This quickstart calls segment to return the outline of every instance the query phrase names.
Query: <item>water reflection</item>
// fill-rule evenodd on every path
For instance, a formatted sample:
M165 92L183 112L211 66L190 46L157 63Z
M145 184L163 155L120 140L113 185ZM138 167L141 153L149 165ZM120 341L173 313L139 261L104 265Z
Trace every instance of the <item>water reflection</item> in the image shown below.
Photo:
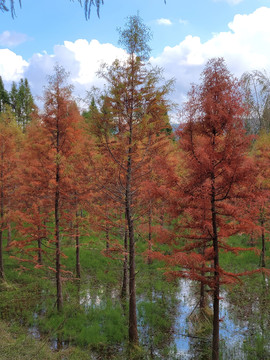
M61 351L67 349L69 347L69 343L68 341L64 341L60 338L56 337L58 338L54 338L50 340L50 346L52 350L57 351Z
M114 289L109 289L108 287L102 288L104 287L100 287L97 292L89 289L91 288L86 288L82 290L80 290L79 295L79 304L85 307L86 308L93 307L91 308L99 307L107 301L109 300L111 301L118 300L119 292Z
M145 354L143 359L156 360L211 360L212 322L212 303L211 290L206 293L206 309L202 312L199 307L200 293L200 288L198 284L186 279L180 280L178 285L157 285L153 274L149 273L148 280L140 285L140 291L137 298L138 324L141 345ZM259 277L255 280L248 280L247 284L237 286L230 288L223 289L221 293L220 312L220 360L265 360L270 359L270 299L268 282L263 278ZM78 303L85 314L95 314L99 311L104 320L96 319L99 330L103 333L105 328L112 328L114 334L119 324L119 319L126 319L126 315L119 305L117 310L120 314L110 317L110 313L120 303L119 288L115 287L101 286L93 290L89 284L84 284L83 288L79 288L78 297ZM43 314L35 312L33 324L28 330L30 335L37 339L42 339L38 326L38 318ZM67 347L69 343L55 334L55 338L51 340L51 347L55 350L60 350ZM120 342L113 345L118 346L117 354L112 354L112 359L114 355L124 356L127 335L123 333ZM106 305L109 301L108 314L100 311L106 311ZM93 320L91 316L91 322L86 322L89 326L93 324ZM122 323L124 331L127 327L127 323ZM108 321L113 321L109 326ZM94 312L89 312L90 308Z
M270 359L270 324L269 307L270 303L267 282L263 283L257 282L257 286L256 290L248 285L228 290L222 290L221 295L222 299L220 303L220 317L221 321L220 326L220 360L265 360ZM199 290L197 285L189 280L182 279L180 282L179 292L177 296L179 301L178 308L178 316L175 324L176 330L175 341L177 348L177 352L179 359L186 360L190 359L199 360L207 360L211 358L211 340L212 332L211 315L208 324L200 321L199 310L197 307L198 294ZM208 295L209 305L211 310L211 297ZM194 317L189 315L196 313Z
M182 360L195 359L199 360L208 359L208 357L204 357L204 348L209 349L210 344L210 337L206 330L201 325L205 326L207 319L205 318L201 318L202 314L199 308L199 287L191 281L183 278L179 283L179 289L177 294L178 304L178 314L175 326L175 340L178 358ZM206 303L208 303L208 299L206 297Z

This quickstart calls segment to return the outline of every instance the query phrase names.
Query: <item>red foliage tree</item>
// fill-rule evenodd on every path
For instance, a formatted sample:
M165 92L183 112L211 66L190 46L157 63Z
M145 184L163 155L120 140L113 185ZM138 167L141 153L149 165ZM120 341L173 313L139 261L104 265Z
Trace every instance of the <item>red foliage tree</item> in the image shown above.
M42 241L49 241L48 234L46 225L49 221L52 210L51 203L49 200L48 191L50 179L50 174L46 170L47 164L44 159L50 152L50 144L45 137L41 123L38 119L34 119L31 124L27 127L27 131L21 148L18 164L18 170L16 196L19 200L14 214L14 218L20 237L11 243L11 245L20 249L21 255L19 259L27 260L30 262L41 265L43 256Z
M72 97L71 87L66 84L68 74L60 67L56 65L54 74L49 77L49 83L44 96L44 113L28 130L27 140L22 158L20 186L17 195L21 197L22 201L20 209L20 216L22 220L19 224L23 239L14 243L17 247L21 247L30 255L38 252L38 258L32 256L30 260L34 262L41 262L41 245L40 240L46 238L51 243L55 245L55 265L54 270L56 278L57 308L60 312L63 306L62 285L62 278L63 268L61 264L62 247L61 240L68 232L68 226L71 220L76 219L77 261L77 276L80 272L79 265L79 238L78 229L79 225L78 212L88 189L87 185L88 170L90 151L85 144L85 139L80 125L81 117L78 109ZM53 223L53 229L44 225L45 221ZM33 247L33 241L38 241L38 248Z
M45 92L44 100L44 113L41 119L45 138L50 144L50 151L48 155L46 170L50 173L49 194L54 210L54 240L56 248L55 255L56 284L57 292L57 309L60 311L63 305L61 271L61 219L65 219L70 202L70 196L77 192L74 188L75 182L73 181L75 174L69 163L75 153L76 144L81 141L81 131L78 125L81 119L79 111L72 97L72 90L70 86L66 84L68 75L63 68L56 65L54 75L49 77L49 84Z
M179 262L185 269L179 276L186 276L207 283L213 290L213 333L212 360L217 360L219 356L219 315L220 285L234 280L238 276L222 269L219 262L220 250L238 252L240 248L231 248L226 241L230 236L246 230L251 222L245 216L245 203L249 197L248 187L254 182L252 165L247 156L249 140L245 134L242 118L246 110L243 104L239 83L228 71L223 59L209 60L202 74L202 84L193 87L189 94L189 99L184 108L184 122L179 132L180 144L186 156L188 172L183 184L184 225L188 232L184 237L188 238L187 245L174 255L174 262ZM199 253L194 253L197 248Z
M12 204L15 199L14 194L14 190L16 186L16 179L17 155L18 146L17 145L19 130L11 112L8 108L4 112L0 113L0 279L4 278L3 249L3 233L6 228L9 221L10 213L12 208Z
M100 74L108 83L108 90L103 99L103 107L100 114L99 127L99 133L103 149L111 158L115 166L117 177L114 182L117 186L118 203L125 207L125 214L129 254L129 340L133 345L138 343L136 304L135 237L135 221L145 213L145 208L141 207L139 194L142 189L142 181L149 172L149 160L156 155L166 136L163 131L167 126L167 119L168 104L167 95L170 90L171 81L160 86L161 78L160 70L151 68L144 62L148 55L149 47L147 43L149 36L148 30L141 21L140 16L133 16L128 19L127 27L121 32L120 41L128 51L128 58L125 62L116 61L110 66L102 68Z
M69 179L68 210L70 214L70 220L75 225L73 230L75 230L74 235L75 239L76 259L76 276L79 280L81 276L80 255L80 233L83 231L85 235L90 231L85 228L93 223L93 199L95 188L95 157L94 144L91 137L87 136L83 130L84 124L83 120L80 124L80 131L74 145L72 154L67 161L67 166L70 173ZM83 211L88 210L88 218L83 218Z

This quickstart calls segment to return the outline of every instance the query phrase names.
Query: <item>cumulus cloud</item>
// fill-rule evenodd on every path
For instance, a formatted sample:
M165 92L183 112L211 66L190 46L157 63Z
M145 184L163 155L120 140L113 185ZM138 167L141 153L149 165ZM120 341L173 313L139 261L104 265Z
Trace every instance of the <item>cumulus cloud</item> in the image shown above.
M74 42L65 41L63 46L59 46L57 50L61 53L63 51L70 51L74 55L74 59L79 65L78 73L74 76L73 80L78 83L83 85L98 81L96 73L99 69L101 64L104 63L110 64L117 58L122 60L125 56L125 51L110 44L101 44L96 40L92 40L90 43L86 40L81 39Z
M55 45L53 54L47 54L46 52L34 54L28 61L24 60L21 56L16 55L16 53L8 49L0 49L0 75L9 87L12 81L17 81L21 78L26 76L29 81L33 94L41 97L47 80L47 76L53 73L54 65L57 63L64 67L70 74L70 81L74 86L76 95L84 97L87 90L89 90L93 85L100 86L104 83L96 74L102 63L111 64L117 58L122 59L126 56L126 52L122 49L116 47L111 44L102 44L95 40L89 41L80 39L73 42L65 41L63 45Z
M208 59L214 57L224 57L229 68L236 76L240 77L245 71L249 71L255 69L265 69L269 71L270 45L270 29L269 25L270 15L270 8L263 7L248 15L236 15L233 20L228 25L228 31L215 34L207 41L203 42L198 36L193 36L189 35L177 45L173 47L165 47L160 56L150 59L154 64L164 68L166 77L172 78L176 78L176 87L175 100L180 102L184 99L186 94L190 87L190 83L199 81L199 76Z
M158 24L159 25L163 25L168 26L172 25L172 23L170 19L161 18L156 20Z
M26 70L28 66L28 62L23 59L22 56L17 55L12 51L8 49L0 49L0 74L2 78L5 82L18 81L20 78L24 76L25 70Z
M24 42L28 39L27 35L24 34L11 31L5 31L1 33L0 34L0 46L7 47L14 47Z
M176 79L176 89L173 100L179 103L183 101L190 87L190 83L199 81L199 76L208 59L214 57L224 57L229 68L238 78L246 71L257 69L265 69L269 72L270 46L270 29L269 25L270 13L270 8L262 7L248 15L236 15L228 25L227 31L213 34L209 40L203 42L199 36L193 36L189 35L177 45L172 47L167 46L159 56L151 59L152 64L160 66L164 69L164 77ZM0 48L0 74L5 82L18 81L20 77L27 77L30 83L33 94L42 95L42 88L46 83L46 75L52 73L53 67L56 62L65 67L70 73L72 82L75 88L75 93L83 97L92 85L101 86L103 81L97 77L96 73L102 62L111 63L116 58L125 58L125 51L110 44L102 44L95 40L89 41L81 39L74 42L66 41L61 45L56 45L52 54L35 54L27 61L10 50Z

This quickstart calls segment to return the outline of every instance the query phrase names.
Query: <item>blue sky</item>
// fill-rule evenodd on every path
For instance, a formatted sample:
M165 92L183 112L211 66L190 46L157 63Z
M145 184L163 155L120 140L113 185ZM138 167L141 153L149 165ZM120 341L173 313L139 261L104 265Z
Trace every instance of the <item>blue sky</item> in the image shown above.
M166 4L161 0L104 0L99 19L93 7L90 20L85 20L84 13L77 0L22 0L22 9L17 5L17 16L12 20L10 13L0 13L0 73L8 89L12 81L17 81L22 77L28 77L34 95L41 95L43 86L46 81L46 74L51 73L55 62L62 64L71 74L71 81L74 85L76 94L81 96L94 85L101 85L95 74L101 61L110 63L114 58L123 56L123 51L119 48L117 27L123 27L126 17L136 14L138 10L140 15L153 32L152 49L152 63L164 68L165 77L174 77L176 81L175 101L182 102L191 82L198 82L200 73L208 58L216 56L223 56L232 72L239 76L245 71L256 69L270 70L270 0L167 0Z

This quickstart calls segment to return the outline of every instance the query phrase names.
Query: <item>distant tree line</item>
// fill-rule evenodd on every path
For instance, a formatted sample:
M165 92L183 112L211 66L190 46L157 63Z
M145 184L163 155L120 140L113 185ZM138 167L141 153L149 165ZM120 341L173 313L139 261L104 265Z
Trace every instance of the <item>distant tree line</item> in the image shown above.
M21 79L17 85L14 81L13 83L10 92L5 89L3 81L0 75L0 113L5 111L10 106L11 111L14 115L16 121L23 131L25 131L26 126L31 120L31 115L35 109L34 99L31 93L30 87L27 79Z

